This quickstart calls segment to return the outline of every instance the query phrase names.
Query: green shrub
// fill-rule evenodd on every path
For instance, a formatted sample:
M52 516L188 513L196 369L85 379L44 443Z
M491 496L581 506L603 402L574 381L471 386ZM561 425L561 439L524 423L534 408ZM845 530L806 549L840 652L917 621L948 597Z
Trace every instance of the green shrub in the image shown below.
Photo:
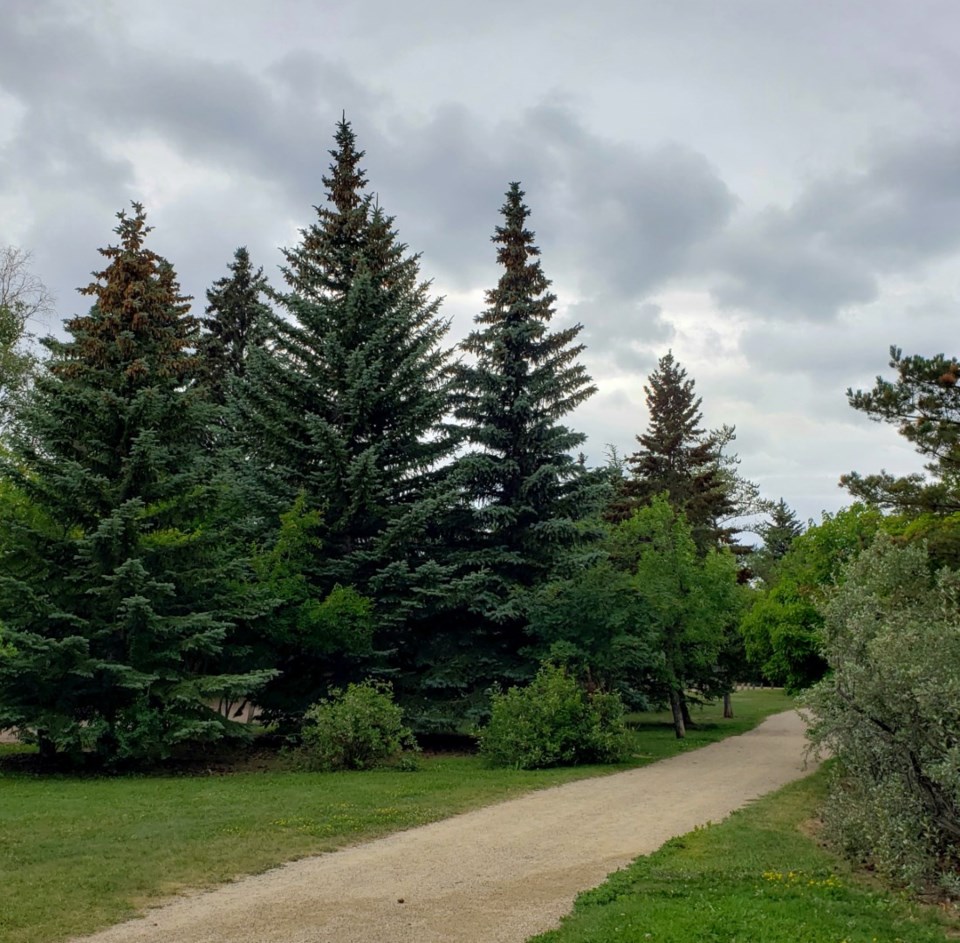
M542 668L530 685L494 695L490 723L480 734L481 754L493 765L529 769L594 762L618 762L625 758L630 750L622 703L618 695L600 693L590 696L561 668L547 664Z
M412 754L418 749L411 732L403 723L401 708L394 703L391 686L382 682L366 681L359 684L350 684L345 691L337 689L306 711L302 737L302 755L309 768L325 770L358 770L399 763L409 768Z

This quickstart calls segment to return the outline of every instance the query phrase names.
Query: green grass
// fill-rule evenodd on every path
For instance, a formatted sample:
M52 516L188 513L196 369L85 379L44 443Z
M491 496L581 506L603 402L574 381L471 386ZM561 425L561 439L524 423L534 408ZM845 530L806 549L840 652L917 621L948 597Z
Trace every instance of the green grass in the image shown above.
M948 927L932 908L923 908L894 893L876 887L810 838L809 822L825 792L825 775L821 772L758 801L724 821L670 841L659 850L611 876L605 884L581 895L560 929L535 937L536 943L760 943L945 943Z
M722 705L718 703L691 707L691 716L696 726L689 730L684 741L676 741L670 711L628 714L628 724L638 733L638 757L647 763L658 760L717 741L734 734L746 732L771 713L789 709L794 702L779 689L759 689L738 691L733 695L734 719L722 719Z
M424 759L420 772L308 773L274 770L203 776L39 777L0 768L0 937L6 943L47 943L90 931L132 916L145 905L186 887L205 886L392 831L419 825L531 790L624 767L594 767L530 772L488 769L474 756L443 756ZM636 715L638 756L627 766L640 765L750 728L766 716L791 706L781 692L767 691L740 692L734 697L737 719L722 721L719 706L693 710L700 727L683 743L674 739L667 715ZM23 750L17 747L0 746L0 757Z

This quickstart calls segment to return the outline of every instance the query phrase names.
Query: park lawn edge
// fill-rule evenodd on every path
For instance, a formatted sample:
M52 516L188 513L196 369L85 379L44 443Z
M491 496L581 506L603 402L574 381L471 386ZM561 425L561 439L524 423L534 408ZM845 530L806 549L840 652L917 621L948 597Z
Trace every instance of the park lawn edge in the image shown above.
M817 839L817 811L826 794L829 772L824 768L756 800L722 820L670 840L654 852L611 874L603 884L580 894L558 928L531 938L528 943L759 943L939 943L960 938L960 910L921 903L904 892L883 886L874 876L851 865Z

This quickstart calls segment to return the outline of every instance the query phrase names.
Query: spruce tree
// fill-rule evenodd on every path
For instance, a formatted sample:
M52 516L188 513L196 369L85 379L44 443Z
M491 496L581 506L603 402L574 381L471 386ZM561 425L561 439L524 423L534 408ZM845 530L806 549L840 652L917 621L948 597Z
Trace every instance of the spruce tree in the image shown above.
M321 602L339 588L350 587L373 600L381 645L395 647L405 612L396 600L409 600L425 557L423 553L425 500L434 485L438 466L453 447L440 425L448 404L446 374L449 352L441 345L448 327L419 272L419 260L399 240L392 221L366 191L367 182L351 125L343 119L338 125L329 173L323 179L327 198L296 247L286 250L282 272L287 288L270 293L279 312L265 319L265 347L251 352L246 373L231 406L233 426L241 431L246 467L255 474L250 498L269 530L300 496L304 512L319 511L312 557L305 574L314 597ZM305 636L274 639L288 674L272 688L277 711L300 711L333 681L341 681L325 646L318 648ZM294 702L283 693L295 689L303 693Z
M759 534L763 540L763 554L773 562L778 561L784 557L792 545L794 540L803 532L803 527L797 518L795 513L782 497L773 507L769 516L769 521L758 529Z
M269 313L269 308L262 300L267 289L267 283L261 268L254 270L246 247L239 247L235 252L233 262L228 265L229 275L218 279L207 292L206 317L200 319L202 331L197 350L199 358L199 382L208 392L212 400L220 405L224 404L230 378L238 378L244 375L250 350L263 344L263 324Z
M556 298L542 269L534 235L526 226L530 214L518 182L511 183L501 210L504 220L493 236L502 273L496 287L487 292L487 309L475 318L478 327L462 344L474 361L460 363L455 370L455 416L470 450L458 459L453 475L463 490L458 543L464 573L460 586L468 612L458 617L459 632L444 634L436 640L444 649L443 657L432 658L450 691L469 697L496 681L507 683L528 678L534 668L524 650L531 643L526 634L525 593L547 577L559 556L579 539L579 523L588 512L588 475L574 453L586 437L563 424L562 419L596 390L579 358L584 346L575 342L583 326L578 324L551 332ZM460 677L450 674L455 665Z
M223 675L218 667L232 626L237 572L229 550L206 525L207 512L216 497L208 456L202 442L211 407L194 387L196 326L170 264L143 245L148 231L142 206L134 204L134 216L119 215L119 245L100 250L108 264L82 292L95 298L91 311L66 322L67 340L45 339L50 357L19 417L4 475L23 497L19 512L1 521L0 614L11 651L0 662L0 724L35 734L43 752L80 756L91 751L107 761L156 759L183 742L218 739L229 724L208 705L220 698L248 694L267 674Z
M482 542L515 560L503 570L511 582L529 586L541 578L555 556L556 547L573 539L583 509L578 507L583 467L574 452L587 438L559 421L596 391L583 364L576 361L585 345L574 343L583 325L550 332L556 300L539 261L540 251L525 224L530 214L518 182L511 183L501 212L505 222L492 237L503 271L496 287L487 292L487 309L475 319L480 328L467 337L462 347L476 362L457 365L455 411L467 442L477 447L459 461L459 470L477 512Z
M720 435L707 433L702 427L701 398L695 394L695 383L669 352L662 357L644 389L649 415L648 429L636 438L641 448L627 459L629 475L623 482L618 496L610 510L610 516L617 520L629 517L633 510L646 505L658 494L665 492L672 506L683 514L689 523L701 554L723 541L721 522L729 518L734 509L731 497L732 478L725 472L721 443L733 433L731 429L722 429Z

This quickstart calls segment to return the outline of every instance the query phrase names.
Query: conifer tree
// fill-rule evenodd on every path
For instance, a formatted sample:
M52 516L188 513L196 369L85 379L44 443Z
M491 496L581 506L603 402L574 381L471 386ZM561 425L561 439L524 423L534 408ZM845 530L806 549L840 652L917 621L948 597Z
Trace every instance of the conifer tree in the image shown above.
M270 293L280 312L266 318L266 346L251 353L246 374L238 388L231 422L242 434L247 466L256 472L251 500L270 526L302 496L304 510L320 512L311 564L306 573L311 590L321 602L339 587L351 587L374 601L374 619L386 632L405 617L392 602L412 595L406 591L424 560L421 548L425 499L433 486L438 465L453 447L440 425L448 404L446 373L449 352L441 345L448 326L438 315L439 300L430 297L428 283L420 279L419 256L409 254L388 217L366 191L367 182L351 125L344 119L338 125L329 173L323 178L327 200L296 246L285 251L284 290ZM308 639L277 640L282 656L303 676L295 687L317 698L331 679L329 657L297 657L299 648L313 650ZM273 688L279 700L290 687L289 678ZM286 707L302 710L306 703Z
M769 517L769 521L758 529L759 534L764 541L763 552L772 562L778 561L784 557L792 545L794 540L803 532L803 527L797 518L795 513L782 497L772 508Z
M225 402L227 386L231 377L239 378L244 375L250 350L263 344L263 323L269 314L269 308L262 300L268 286L261 267L254 271L247 247L239 247L235 252L233 262L228 265L229 275L218 279L207 292L206 317L199 320L203 330L198 346L200 384L207 389L212 400L221 405Z
M855 472L842 476L840 483L856 498L878 507L914 516L919 514L950 515L960 511L960 373L959 359L939 354L929 357L918 355L904 356L902 350L894 346L890 350L890 367L897 372L894 380L878 377L872 390L846 390L850 405L876 421L893 424L927 461L925 467L930 476L919 474L895 476L884 471L863 476Z
M91 311L66 322L67 340L45 339L50 356L19 419L4 474L25 499L20 512L1 521L0 616L11 652L0 660L0 726L34 732L44 753L96 754L108 762L157 758L185 741L218 739L229 726L208 704L247 693L265 680L268 673L223 676L217 667L233 623L235 568L229 551L205 525L207 510L215 498L207 452L201 447L210 407L194 388L196 326L170 264L143 245L148 231L142 206L135 204L133 217L119 213L119 245L100 250L108 264L82 292L95 298Z
M641 448L627 459L630 472L610 510L611 517L623 520L635 509L649 504L656 494L666 493L672 506L683 513L690 525L696 542L702 553L718 544L722 536L720 522L730 517L733 509L730 492L731 478L725 471L720 445L724 435L728 442L732 429L721 430L722 435L711 435L702 428L701 398L695 395L695 383L669 352L662 357L644 389L650 418L647 430L636 438Z
M458 637L446 636L447 650L443 659L433 659L445 669L457 663L462 677L447 682L451 689L477 690L495 681L516 681L528 677L533 669L522 651L529 642L525 634L524 592L546 578L557 559L579 536L578 524L590 510L586 499L588 476L574 453L586 437L563 424L562 418L596 391L578 358L584 345L575 343L582 325L551 331L556 299L543 272L533 234L526 226L529 214L519 183L511 183L501 210L504 220L493 237L502 271L497 286L487 293L487 309L476 318L478 328L463 342L463 349L475 359L456 366L455 416L471 449L457 460L454 476L463 489L464 525L458 529L461 557L466 575L460 585L472 615L460 617Z
M522 585L532 585L546 570L558 544L570 543L583 510L575 504L581 493L582 466L574 452L586 439L559 421L596 391L583 365L576 360L585 347L575 343L582 324L551 332L556 300L539 261L540 251L525 224L530 214L518 182L511 184L501 211L505 224L496 228L497 260L504 269L496 287L487 293L487 309L475 319L479 327L463 342L463 349L476 358L475 363L458 365L455 414L469 443L478 447L458 463L477 511L485 543L514 558L510 578Z
M429 298L429 284L419 279L419 258L398 241L392 222L365 192L366 180L349 122L339 122L330 174L323 178L328 204L317 208L318 220L302 232L301 243L285 252L284 278L289 290L271 293L283 313L266 318L266 333L270 349L253 355L236 410L249 425L248 443L278 490L285 509L301 490L322 509L329 551L341 559L367 547L398 509L419 497L435 466L451 448L447 440L435 434L446 407L445 367L449 354L440 346L448 325L438 318L439 300ZM357 561L345 562L345 577Z

